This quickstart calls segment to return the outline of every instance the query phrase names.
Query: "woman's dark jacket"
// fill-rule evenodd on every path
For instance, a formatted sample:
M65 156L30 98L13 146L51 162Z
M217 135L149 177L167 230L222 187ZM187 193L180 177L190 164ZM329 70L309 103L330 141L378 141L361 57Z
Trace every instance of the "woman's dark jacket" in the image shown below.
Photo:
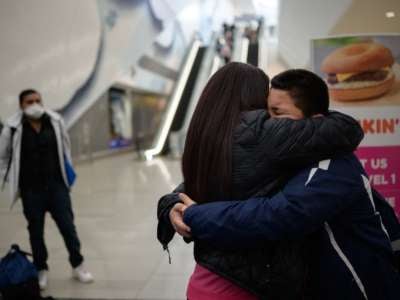
M363 138L363 132L357 121L346 115L336 112L332 112L327 116L297 120L274 118L270 118L264 110L258 110L243 113L233 136L232 155L233 164L232 173L232 200L244 200L256 196L270 196L280 189L284 185L294 172L315 162L354 151ZM312 241L308 239L274 242L261 241L258 248L250 251L241 249L240 245L235 249L220 249L200 241L195 241L194 248L194 255L196 262L236 284L252 292L262 298L275 300L280 299L307 299L307 254ZM177 193L185 190L181 184L173 193L166 195L159 200L158 207L158 222L157 236L165 250L175 234L169 219L169 213L174 204L180 201Z

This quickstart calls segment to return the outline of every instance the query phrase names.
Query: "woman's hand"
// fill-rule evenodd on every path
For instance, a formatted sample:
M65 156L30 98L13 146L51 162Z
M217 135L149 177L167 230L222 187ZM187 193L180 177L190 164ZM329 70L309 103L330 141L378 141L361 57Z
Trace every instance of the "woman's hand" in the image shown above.
M197 203L193 201L193 200L186 195L187 194L180 193L179 196L181 200L184 203L176 203L171 210L169 214L169 217L172 225L176 232L180 235L184 237L190 238L191 236L191 229L183 222L183 218L184 212L187 208Z
M185 204L181 203L176 203L172 208L169 214L170 221L174 229L177 233L183 237L185 237L190 238L191 236L190 231L191 231L189 227L183 222L183 215L184 211L187 207Z
M184 210L183 209L183 213L185 209L193 205L198 204L190 198L185 194L183 193L179 193L179 197L182 202L183 200L184 205L186 206Z

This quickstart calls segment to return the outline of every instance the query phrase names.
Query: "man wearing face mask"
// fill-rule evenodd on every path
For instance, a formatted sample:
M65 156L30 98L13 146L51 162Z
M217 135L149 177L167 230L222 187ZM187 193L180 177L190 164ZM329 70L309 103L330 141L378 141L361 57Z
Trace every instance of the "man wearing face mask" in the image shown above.
M19 98L20 110L5 123L0 138L0 173L3 180L3 188L5 182L9 182L11 198L14 203L21 196L24 214L28 223L28 228L34 263L39 272L39 284L42 289L46 289L48 268L47 261L48 255L44 240L44 228L46 211L50 213L63 237L69 256L73 277L83 283L93 282L93 276L83 267L83 257L80 251L80 243L73 220L73 215L69 190L70 186L65 164L71 162L69 137L62 119L60 115L43 107L40 93L31 89L21 91Z

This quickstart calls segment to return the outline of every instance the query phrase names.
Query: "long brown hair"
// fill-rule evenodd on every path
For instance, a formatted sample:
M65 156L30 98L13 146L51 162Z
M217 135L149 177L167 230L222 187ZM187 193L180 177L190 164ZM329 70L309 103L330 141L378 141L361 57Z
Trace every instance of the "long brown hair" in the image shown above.
M221 200L230 196L232 176L232 140L233 132L239 120L240 112L261 109L266 109L269 86L269 78L261 69L244 63L233 62L226 65L216 72L209 80L201 95L191 121L187 135L182 161L182 168L186 193L195 200L199 202L209 202L215 200Z

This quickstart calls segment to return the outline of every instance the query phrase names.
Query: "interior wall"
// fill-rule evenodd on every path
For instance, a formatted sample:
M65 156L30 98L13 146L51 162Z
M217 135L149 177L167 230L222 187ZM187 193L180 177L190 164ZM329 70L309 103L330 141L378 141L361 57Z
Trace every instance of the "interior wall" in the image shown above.
M47 106L53 109L57 109L65 105L82 82L86 79L93 67L100 38L100 24L98 16L97 4L96 0L78 1L48 0L33 1L27 0L2 0L0 4L1 47L0 56L0 118L4 120L18 109L18 95L21 90L28 88L34 88L40 91Z
M128 84L132 84L136 76L139 80L138 85L145 81L149 77L140 76L136 65L139 58L152 47L155 36L159 33L162 28L155 22L148 5L147 1L129 1L107 0L98 0L97 2L99 13L99 17L102 29L102 43L101 48L97 55L100 55L97 60L96 68L91 75L90 82L86 83L81 92L74 97L64 113L64 117L68 127L73 126L98 99L116 82L122 80ZM161 78L157 78L151 82L154 89L164 89L165 81Z
M382 0L378 1L374 0L353 0L348 8L343 15L339 18L337 22L330 31L331 34L368 33L400 33L400 0ZM395 12L396 16L392 18L387 18L385 13L390 11Z
M87 87L74 101L76 105L68 109L64 116L66 120L67 126L71 126L81 118L84 114L111 85L121 82L131 87L161 94L170 93L174 82L142 68L137 63L144 54L153 57L173 70L179 71L180 65L195 32L202 36L214 29L218 23L218 29L224 19L219 17L222 10L219 8L229 6L230 0L219 1L215 0L196 0L184 1L178 0L136 1L98 0L101 22L103 30L103 47L96 71ZM230 14L228 10L224 10L225 16Z
M91 158L93 153L109 150L110 134L110 122L109 101L108 90L99 98L95 105L85 112L82 122L78 122L71 127L69 131L71 142L71 152L73 159L86 159Z
M155 58L173 70L178 70L192 36L196 31L205 41L212 31L220 29L221 23L233 19L234 11L231 0L153 0L138 0L132 1L108 0L66 1L60 0L17 1L5 0L0 2L0 23L2 34L0 61L0 119L5 120L18 108L17 94L24 88L36 88L41 92L45 103L50 109L61 110L69 128L81 118L90 107L117 81L133 87L167 94L173 85L173 81L143 69L138 64L139 59L145 54ZM165 6L173 9L171 14L156 14L166 11Z
M320 0L280 0L278 23L278 48L279 54L283 61L291 68L304 68L309 64L310 46L310 39L317 37L322 37L327 35L340 17L343 15L351 3L351 0L322 1Z
M300 68L309 67L310 45L310 39L314 38L325 37L330 35L368 33L400 33L400 1L396 0L339 0L333 1L323 0L304 0L300 1L292 0L280 0L280 7L278 25L278 45L279 55L288 66L293 68L297 67ZM386 18L385 13L392 10L397 15L393 18Z

